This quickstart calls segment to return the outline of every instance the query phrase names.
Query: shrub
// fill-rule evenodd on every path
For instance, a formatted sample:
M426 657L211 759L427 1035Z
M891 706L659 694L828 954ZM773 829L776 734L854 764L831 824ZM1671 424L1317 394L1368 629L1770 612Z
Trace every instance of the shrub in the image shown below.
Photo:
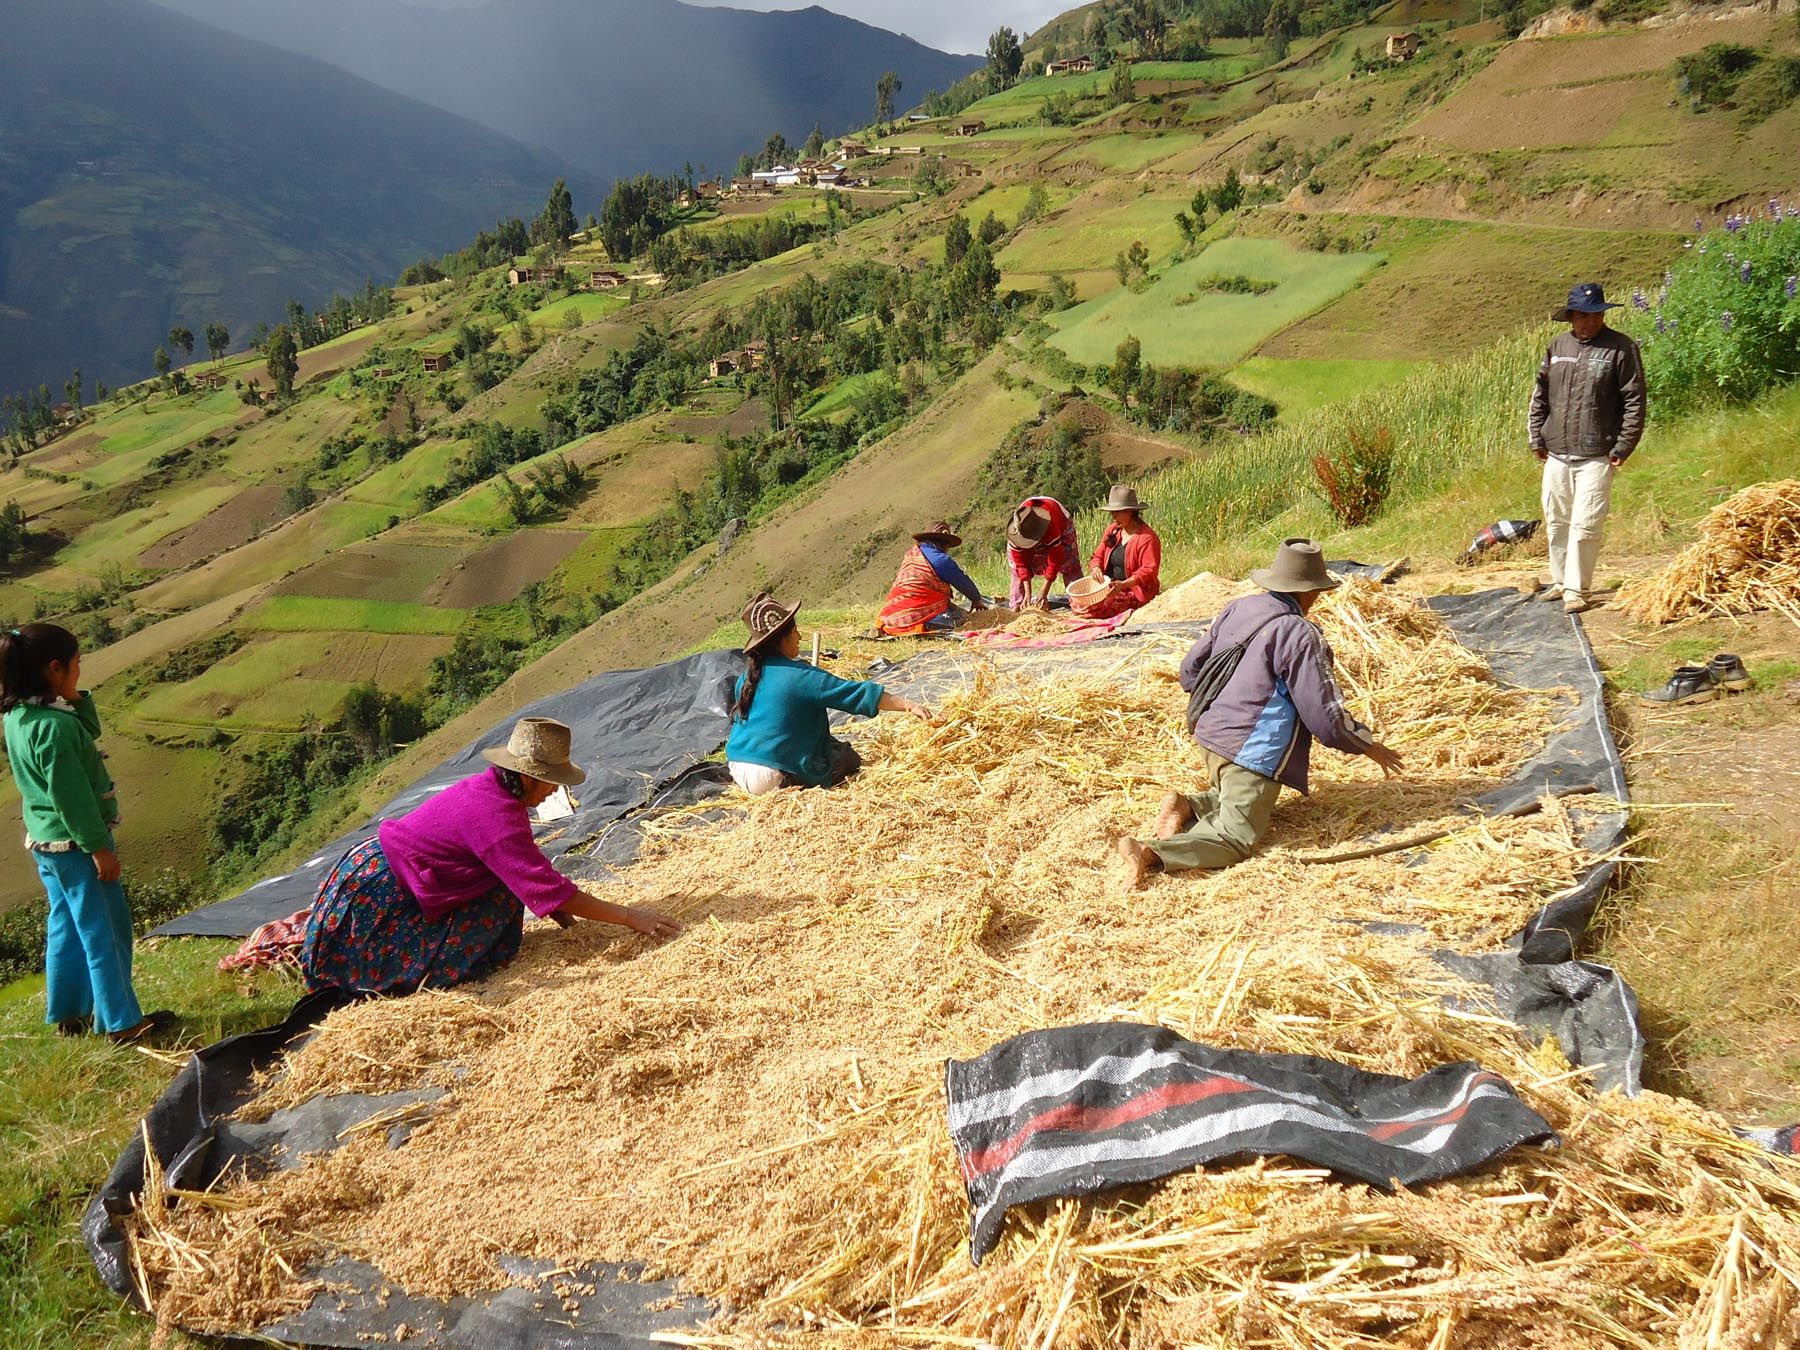
M1345 527L1352 528L1365 524L1377 515L1392 486L1395 464L1394 442L1390 429L1384 425L1366 433L1353 425L1345 428L1345 444L1335 451L1315 454L1311 459L1314 476L1324 491L1334 513Z
M1694 98L1702 103L1723 103L1730 99L1740 83L1761 58L1761 54L1753 48L1739 44L1710 43L1700 51L1679 58L1675 63L1676 72Z
M1642 343L1652 409L1658 414L1683 410L1713 402L1743 402L1800 376L1800 213L1771 201L1767 215L1728 217L1723 227L1690 238L1655 295L1636 290L1618 325Z

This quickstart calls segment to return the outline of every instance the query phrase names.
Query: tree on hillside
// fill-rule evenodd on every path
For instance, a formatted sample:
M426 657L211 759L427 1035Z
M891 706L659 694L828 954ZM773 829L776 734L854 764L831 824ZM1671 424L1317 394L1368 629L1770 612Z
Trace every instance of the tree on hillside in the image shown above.
M530 228L529 237L531 243L553 245L559 250L566 247L569 239L577 230L577 221L572 202L572 196L564 179L558 178L553 185L543 209Z
M167 376L171 365L171 360L169 352L165 346L159 344L153 355L153 365L159 378Z
M1110 86L1110 99L1114 107L1135 102L1135 87L1130 60L1121 60L1113 67Z
M292 331L286 324L278 326L270 335L266 345L266 369L275 386L277 396L283 398L291 396L295 377L298 371L298 348Z
M816 123L814 127L804 143L802 150L802 157L809 160L815 160L821 157L823 153L825 141L820 124Z
M770 135L766 143L761 158L764 169L771 169L779 165L783 165L789 157L791 148L783 133L777 131Z
M180 350L186 357L191 358L195 344L195 338L193 333L188 327L172 327L168 335L168 344L171 351Z
M212 361L216 363L221 360L230 345L230 332L219 322L209 322L205 329L205 342Z
M1296 0L1273 0L1266 16L1263 29L1266 49L1271 58L1279 61L1287 56L1290 39L1299 33L1300 19L1300 7Z
M600 236L611 258L623 262L645 251L667 228L667 198L663 184L649 174L637 178L617 180L603 205L599 227Z
M1236 167L1230 167L1221 183L1211 190L1210 197L1213 206L1221 216L1236 210L1243 202L1244 192Z
M998 218L994 212L989 211L977 229L977 237L985 244L992 245L1006 234L1006 227Z
M1008 26L1003 26L991 35L987 50L987 72L990 88L997 92L1011 87L1016 80L1023 65L1023 52L1017 34Z
M945 262L947 266L954 267L961 263L968 253L972 238L967 219L959 213L951 217L946 229L945 238Z
M1136 44L1138 59L1155 59L1163 54L1167 21L1157 0L1131 0L1120 16L1127 37Z
M1104 68L1111 63L1111 41L1106 13L1102 7L1089 12L1084 28L1084 42L1088 53L1100 68Z
M64 386L64 391L68 401L75 410L80 411L83 406L83 378L80 369L76 368Z
M1130 392L1138 382L1141 364L1141 344L1135 336L1127 335L1118 345L1115 352L1115 358L1108 372L1108 386L1119 399L1122 405L1129 406Z
M882 123L891 121L895 115L895 100L902 87L901 79L896 72L891 70L882 74L876 84L876 121Z

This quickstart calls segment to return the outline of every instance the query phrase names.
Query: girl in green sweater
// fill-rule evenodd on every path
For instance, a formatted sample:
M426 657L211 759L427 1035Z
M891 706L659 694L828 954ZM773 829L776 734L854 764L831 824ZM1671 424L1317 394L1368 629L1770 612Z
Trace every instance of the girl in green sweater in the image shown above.
M173 1023L172 1013L143 1014L131 981L132 928L111 828L118 820L114 788L95 743L101 728L91 694L80 689L79 641L58 625L33 623L0 634L0 709L4 714L4 745L22 801L27 844L48 895L46 966L47 1019L61 1034L76 1035L91 1027L122 1044L140 1040Z

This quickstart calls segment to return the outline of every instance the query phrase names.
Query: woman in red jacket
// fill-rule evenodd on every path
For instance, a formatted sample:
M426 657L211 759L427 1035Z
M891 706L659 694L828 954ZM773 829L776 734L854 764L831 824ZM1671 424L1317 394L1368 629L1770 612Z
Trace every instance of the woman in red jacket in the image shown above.
M1145 506L1132 488L1114 485L1104 506L1113 517L1090 561L1090 576L1097 580L1109 580L1112 586L1091 604L1080 608L1084 618L1108 618L1142 607L1160 592L1161 543L1157 534L1141 517Z

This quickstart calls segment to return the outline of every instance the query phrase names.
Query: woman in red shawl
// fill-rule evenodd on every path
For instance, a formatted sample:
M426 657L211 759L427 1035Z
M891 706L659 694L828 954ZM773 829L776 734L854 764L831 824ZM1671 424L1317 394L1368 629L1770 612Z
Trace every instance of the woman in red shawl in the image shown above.
M1080 610L1084 618L1108 618L1143 607L1160 592L1161 542L1156 533L1141 517L1145 506L1132 488L1116 484L1111 490L1104 507L1113 517L1090 561L1090 577L1111 582L1111 588Z

